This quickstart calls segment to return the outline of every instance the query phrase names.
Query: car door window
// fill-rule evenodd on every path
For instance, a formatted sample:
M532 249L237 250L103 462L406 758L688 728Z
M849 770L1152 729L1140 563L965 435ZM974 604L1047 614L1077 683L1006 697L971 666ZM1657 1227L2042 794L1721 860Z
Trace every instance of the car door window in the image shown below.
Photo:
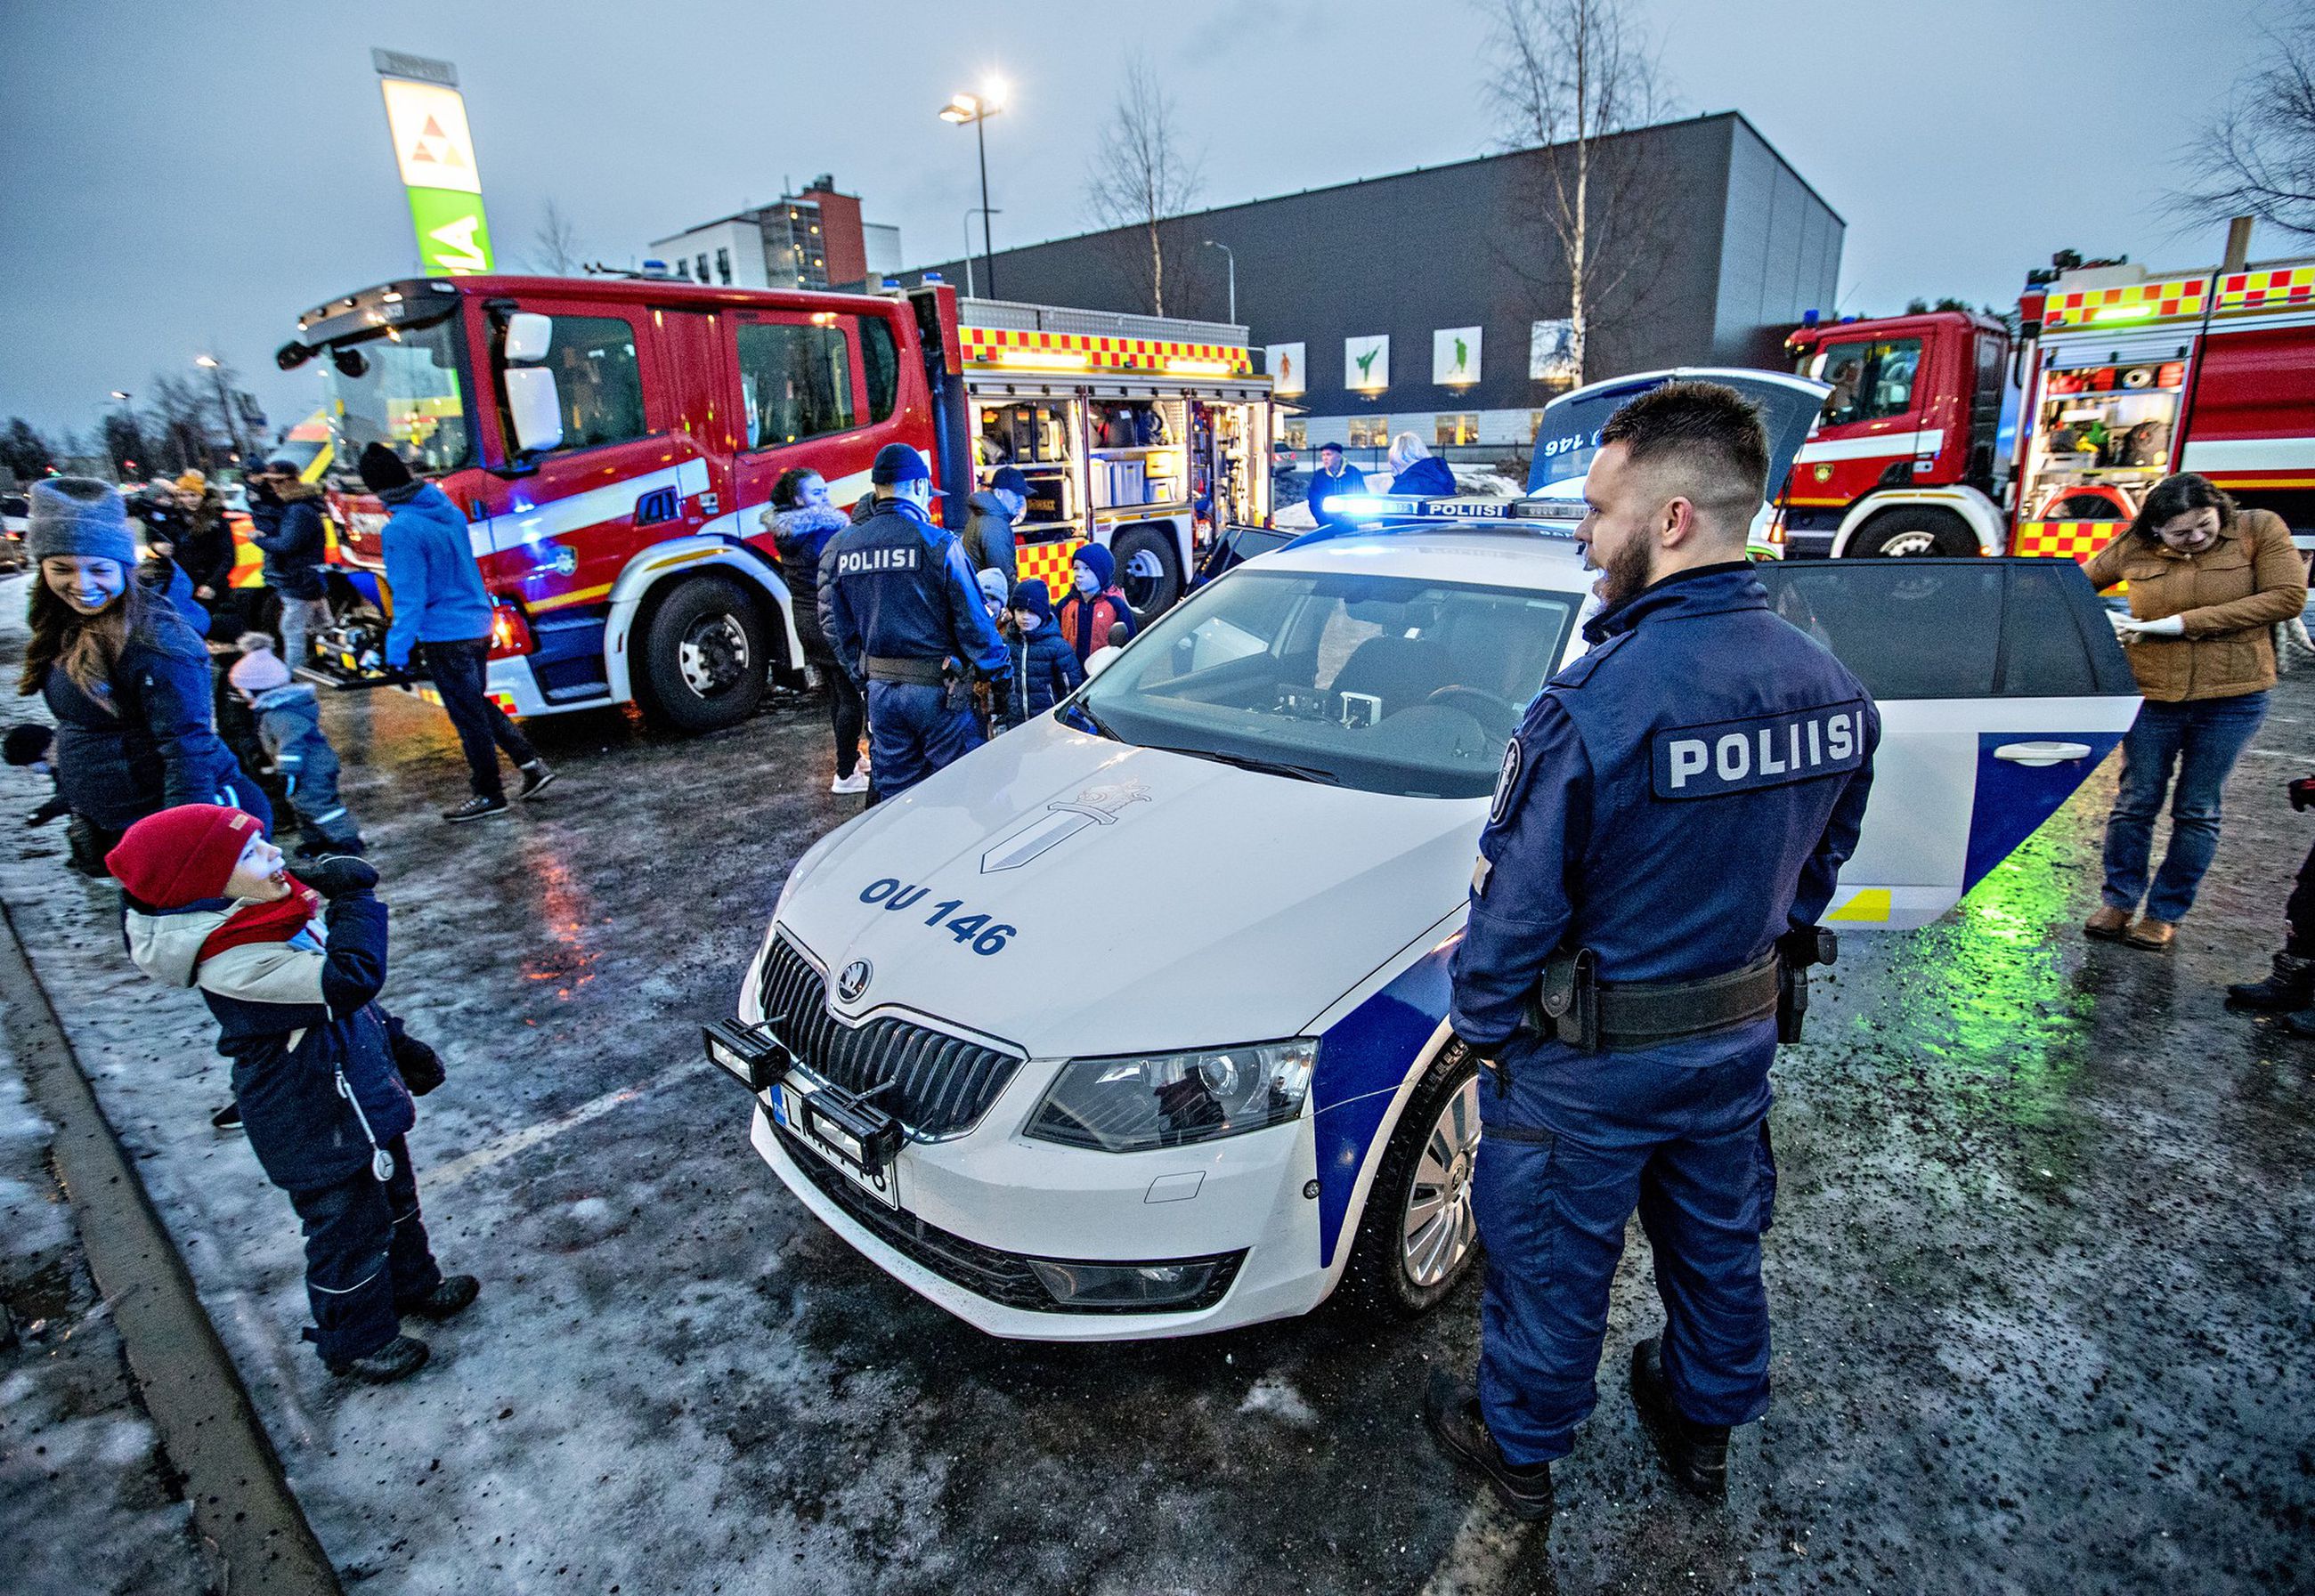
M1769 563L1757 568L1777 613L1831 649L1878 700L1979 697L1993 694L2003 617L2003 569L1990 562L1899 561Z
M871 421L882 421L891 416L896 407L900 369L898 349L891 326L882 317L867 316L860 322L862 358Z
M643 384L634 327L622 317L554 316L546 365L554 371L563 415L563 450L581 448L639 439L647 435Z
M737 345L749 448L778 448L807 439L850 430L856 423L848 338L841 325L763 322L742 324L737 329Z
M1806 364L1804 374L1832 384L1832 391L1825 398L1823 420L1828 426L1886 419L1911 412L1923 344L1918 338L1873 341L1853 341L1827 344Z

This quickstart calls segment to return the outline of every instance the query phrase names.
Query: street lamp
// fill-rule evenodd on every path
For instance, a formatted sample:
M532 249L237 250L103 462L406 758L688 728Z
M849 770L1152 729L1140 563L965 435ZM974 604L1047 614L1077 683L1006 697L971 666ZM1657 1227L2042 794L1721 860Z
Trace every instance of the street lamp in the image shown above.
M245 451L223 377L221 363L211 355L204 353L196 357L194 363L197 367L208 369L211 376L221 416L225 422L235 464Z
M1220 249L1225 254L1228 266L1228 320L1234 326L1237 322L1235 302L1235 263L1234 252L1230 246L1208 239L1203 241L1204 246Z
M123 424L121 438L125 441L133 427L133 415L130 404L132 395L129 391L116 389L110 391L110 395L120 405L120 418ZM116 460L116 469L125 472L135 468L137 463L132 459Z
M990 211L986 208L976 207L968 209L963 215L964 263L967 279L966 293L968 297L974 297L972 265L970 243L971 221L975 214L984 215L1001 214L1001 207Z
M975 128L979 155L984 249L984 274L989 288L989 298L996 296L993 265L993 247L990 237L988 175L985 138L985 121L1003 109L1004 91L1001 85L990 85L978 95L959 92L937 112L941 119L954 125L971 125Z

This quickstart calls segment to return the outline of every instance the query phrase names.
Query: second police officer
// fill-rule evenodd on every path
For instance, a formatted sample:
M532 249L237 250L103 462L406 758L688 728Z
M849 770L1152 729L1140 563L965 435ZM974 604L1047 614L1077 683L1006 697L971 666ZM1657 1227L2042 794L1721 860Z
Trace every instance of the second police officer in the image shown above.
M1425 1415L1445 1451L1484 1474L1512 1512L1534 1521L1552 1512L1550 1469L1596 1403L1595 1380L1626 1226L1636 1208L1653 1255L1665 1329L1633 1348L1628 1387L1644 1429L1675 1481L1707 1498L1724 1492L1728 1432L1768 1408L1770 1334L1761 1258L1776 1184L1765 1121L1780 1025L1796 1036L1806 966L1821 958L1815 925L1858 839L1880 728L1867 692L1827 650L1774 614L1745 560L1746 534L1767 484L1768 445L1757 416L1734 391L1713 384L1668 383L1624 405L1601 432L1580 530L1603 609L1584 628L1591 648L1548 681L1509 744L1471 886L1468 932L1452 962L1451 1047L1479 1058L1482 1127L1472 1194L1486 1257L1477 1388L1435 1374Z
M872 746L872 802L899 794L961 757L981 740L968 672L998 681L1006 673L1009 654L991 622L959 541L930 519L930 474L921 454L897 442L880 448L871 470L874 510L838 534L822 555L830 641L843 667L865 687Z

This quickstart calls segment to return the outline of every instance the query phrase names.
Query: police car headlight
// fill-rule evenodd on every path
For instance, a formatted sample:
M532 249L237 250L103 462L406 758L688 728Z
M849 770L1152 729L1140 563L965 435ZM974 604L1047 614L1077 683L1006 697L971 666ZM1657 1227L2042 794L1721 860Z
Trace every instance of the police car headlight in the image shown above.
M1069 1146L1120 1152L1179 1146L1258 1130L1297 1118L1307 1098L1318 1046L1316 1039L1304 1038L1268 1043L1149 1056L1078 1059L1065 1064L1025 1128L1026 1136Z

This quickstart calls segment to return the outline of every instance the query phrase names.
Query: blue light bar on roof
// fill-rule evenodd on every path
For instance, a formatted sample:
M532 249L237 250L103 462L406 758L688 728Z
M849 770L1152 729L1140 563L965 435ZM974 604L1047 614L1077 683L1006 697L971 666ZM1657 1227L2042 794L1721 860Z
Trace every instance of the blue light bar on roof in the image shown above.
M1328 496L1321 501L1326 515L1370 521L1439 523L1448 521L1529 522L1563 525L1582 520L1585 508L1580 500L1545 498L1498 499L1495 498L1367 495Z

